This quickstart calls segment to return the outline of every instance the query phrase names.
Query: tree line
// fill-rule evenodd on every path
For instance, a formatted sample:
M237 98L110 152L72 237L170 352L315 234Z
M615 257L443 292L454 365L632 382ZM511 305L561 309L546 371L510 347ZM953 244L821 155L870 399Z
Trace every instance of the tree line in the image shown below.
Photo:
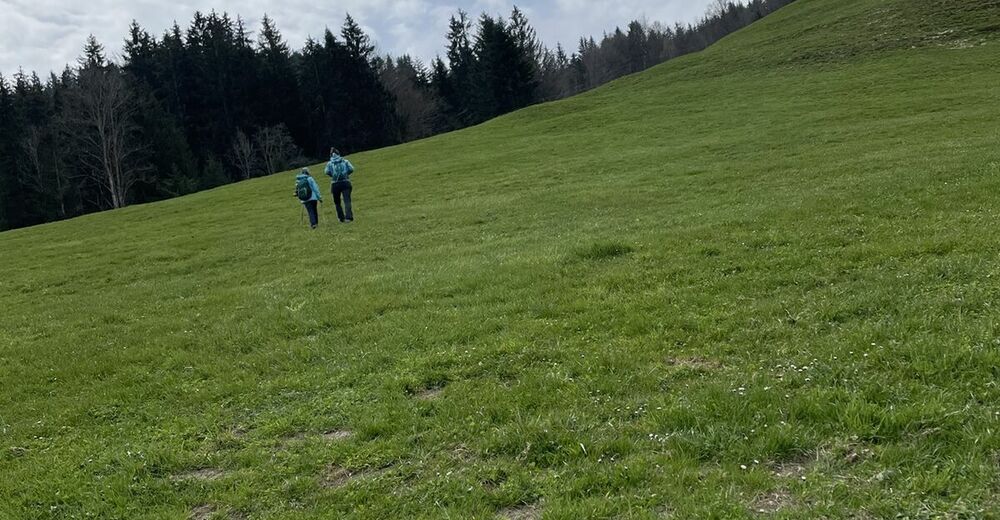
M524 13L515 7L508 18L484 14L473 20L463 11L451 17L444 55L426 65L410 56L379 56L371 39L349 14L337 35L327 29L320 39L309 38L302 49L292 50L270 17L264 17L256 35L227 13L196 13L186 29L176 24L156 38L133 21L126 36L121 60L111 60L98 40L90 36L76 65L44 78L20 71L8 78L0 74L0 230L22 227L131 204L165 199L318 161L334 144L347 154L377 148L469 126L536 103L567 97L685 54L698 51L794 0L755 0L745 3L717 0L699 24L666 26L635 21L598 39L582 37L575 52L544 47Z

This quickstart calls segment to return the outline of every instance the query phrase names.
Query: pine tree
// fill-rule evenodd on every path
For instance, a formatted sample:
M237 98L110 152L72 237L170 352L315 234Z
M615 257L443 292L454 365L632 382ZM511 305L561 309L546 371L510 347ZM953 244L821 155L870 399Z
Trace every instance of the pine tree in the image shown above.
M13 101L15 117L20 123L21 134L13 137L17 140L12 145L14 160L13 168L23 216L33 223L39 223L47 220L56 212L59 205L56 194L58 190L52 189L53 171L47 159L53 143L52 134L52 113L48 92L35 72L29 76L20 71L14 78Z
M104 68L107 64L107 60L104 51L104 47L99 43L94 35L90 34L87 39L85 44L84 53L78 61L81 68Z
M180 27L175 23L162 37L160 42L156 47L156 74L158 85L154 86L164 104L165 109L172 114L183 124L185 113L184 92L184 75L187 68L188 55Z
M535 30L531 25L525 14L516 6L514 6L509 23L509 30L524 56L533 63L539 63L544 53L544 50L538 38Z
M16 188L14 179L15 168L13 162L14 156L10 147L18 130L15 126L12 96L7 79L0 73L0 231L19 226L17 215L13 214L14 209L13 193Z
M436 132L443 132L461 127L461 119L458 112L458 104L459 95L447 66L439 56L432 61L430 77L431 88L440 106L434 128Z
M271 126L285 123L296 141L304 143L308 140L309 128L305 124L299 92L299 83L290 49L272 19L265 15L263 19L257 45L258 76L255 81L258 87L255 97L254 109L260 125Z
M341 134L336 140L342 150L363 150L400 142L399 125L392 97L380 81L371 59L372 48L369 38L349 15L342 28L341 35L344 39L343 45L333 40L327 50L335 65L339 64L340 68L335 88L339 87L338 120Z
M437 93L443 104L444 116L449 128L458 128L472 123L476 119L472 108L475 86L473 82L475 59L471 41L471 23L466 12L460 10L456 16L451 17L449 24L448 43L446 56L448 60L446 74L436 74L435 84Z
M354 19L348 14L341 31L341 35L344 41L344 46L353 58L370 62L375 48L371 41L370 37L364 32Z
M626 38L626 49L627 73L635 73L646 69L649 65L647 51L648 53L646 30L640 22L636 21L632 21L628 26Z
M134 19L129 28L129 36L125 39L124 54L124 69L130 73L135 78L147 85L152 86L157 82L156 73L156 43L149 33L142 29Z
M309 37L297 60L297 72L300 101L305 115L304 120L306 125L310 130L308 139L299 143L305 147L306 153L314 157L320 156L322 148L329 143L329 130L325 125L328 119L329 109L326 103L325 91L327 84L325 80L327 67L323 45Z
M460 10L457 16L452 16L449 22L449 32L447 37L448 45L447 53L448 65L452 72L456 73L457 70L471 66L473 60L473 56L470 33L471 31L471 23L466 12Z
M537 64L530 55L530 50L520 44L514 31L501 19L496 19L484 14L480 19L474 50L475 58L475 117L478 122L530 105L535 102L538 89Z

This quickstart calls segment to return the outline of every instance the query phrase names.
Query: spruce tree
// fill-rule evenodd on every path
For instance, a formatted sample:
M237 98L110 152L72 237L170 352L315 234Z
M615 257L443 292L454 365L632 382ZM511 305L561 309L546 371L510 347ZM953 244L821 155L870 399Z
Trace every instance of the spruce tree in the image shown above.
M530 53L530 49L521 45L513 28L502 19L496 19L484 14L480 20L474 48L475 62L475 93L474 112L476 121L482 121L529 105L535 101L538 87L537 65Z
M104 51L104 47L99 43L94 35L90 34L87 39L84 49L84 53L78 61L81 68L104 68L107 64L107 60Z
M460 10L457 15L452 17L449 22L449 32L447 36L447 74L438 74L435 82L438 95L442 101L446 119L449 123L449 128L458 128L472 123L476 120L472 107L476 86L473 81L475 58L471 41L471 23L466 12Z
M370 38L361 28L350 14L348 14L341 31L341 35L344 41L344 46L353 58L369 62L375 49Z
M309 129L304 120L295 67L290 49L272 19L265 15L262 22L257 43L258 76L255 82L257 86L254 105L260 126L274 126L284 122L297 142L304 143L308 140Z
M134 78L151 87L157 83L156 70L156 43L149 33L142 29L134 19L129 28L129 36L125 39L124 52L124 67Z
M13 162L14 156L10 147L17 132L14 119L14 110L11 92L6 78L0 73L0 231L18 226L17 215L13 214L14 207L13 202L13 195L16 188L14 179L15 169Z

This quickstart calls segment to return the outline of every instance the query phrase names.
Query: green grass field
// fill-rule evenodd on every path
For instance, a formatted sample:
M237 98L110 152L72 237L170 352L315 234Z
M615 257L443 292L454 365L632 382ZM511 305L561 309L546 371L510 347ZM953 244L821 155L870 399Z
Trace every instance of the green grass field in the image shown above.
M464 518L1000 518L1000 4L997 0L802 0L710 49L575 98L522 111L472 129L354 157L357 223L344 227L331 220L329 200L316 233L301 223L292 174L282 174L173 200L0 235L0 518L194 518L199 519Z

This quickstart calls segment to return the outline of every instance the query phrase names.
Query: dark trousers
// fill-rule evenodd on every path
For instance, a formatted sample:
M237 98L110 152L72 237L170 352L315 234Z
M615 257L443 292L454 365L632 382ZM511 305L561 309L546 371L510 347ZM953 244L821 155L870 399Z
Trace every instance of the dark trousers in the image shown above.
M318 201L313 200L304 202L304 206L308 214L311 228L317 228L319 220L318 207Z
M338 217L341 222L350 221L354 221L351 199L352 186L350 182L346 181L337 182L332 185L332 193ZM343 198L343 207L342 205Z

